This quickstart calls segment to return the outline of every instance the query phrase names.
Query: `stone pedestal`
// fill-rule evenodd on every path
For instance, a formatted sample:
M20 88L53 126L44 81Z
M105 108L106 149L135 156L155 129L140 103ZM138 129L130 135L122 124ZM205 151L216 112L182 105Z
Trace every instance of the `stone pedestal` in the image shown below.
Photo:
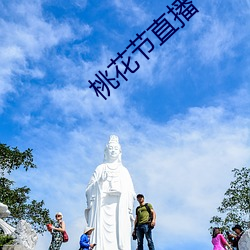
M2 250L26 250L25 247L24 247L20 245L6 245L2 247Z

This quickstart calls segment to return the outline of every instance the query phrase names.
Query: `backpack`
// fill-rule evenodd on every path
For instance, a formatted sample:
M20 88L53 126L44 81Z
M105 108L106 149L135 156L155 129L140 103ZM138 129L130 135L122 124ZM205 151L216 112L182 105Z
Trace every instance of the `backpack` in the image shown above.
M142 206L145 206L147 210L147 211L149 214L149 218L148 223L150 228L153 229L154 227L155 226L151 226L151 223L153 219L153 215L149 206L148 207L148 203L146 203ZM138 210L140 207L139 205L136 209L136 214L138 217Z

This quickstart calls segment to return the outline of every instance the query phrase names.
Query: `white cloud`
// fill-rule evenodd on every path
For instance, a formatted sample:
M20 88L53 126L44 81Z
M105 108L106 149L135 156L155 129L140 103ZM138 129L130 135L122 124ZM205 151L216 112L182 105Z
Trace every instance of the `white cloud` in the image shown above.
M123 97L117 94L112 93L108 100L109 100L109 105L105 105L107 101L104 100L101 96L99 97L96 96L94 91L88 88L79 88L72 86L68 86L62 89L54 89L48 94L52 101L52 104L56 105L63 113L70 116L75 115L87 119L95 119L96 114L106 114L103 116L108 116L116 113L122 112L123 101Z
M249 82L244 82L241 87L240 86L230 98L229 96L229 101L227 105L237 113L242 114L249 114L249 110L248 108L250 103ZM223 105L225 99L223 95L220 99L220 103ZM249 80L246 77L247 81ZM227 101L227 98L226 99Z
M238 56L239 52L237 47L243 42L248 39L249 33L250 32L246 32L246 26L243 20L249 15L249 8L246 8L247 2L243 1L237 3L233 1L227 3L223 1L212 1L209 3L201 2L199 12L195 17L195 22L192 22L192 30L197 33L198 37L198 41L194 42L194 47L197 51L197 56L203 63L207 64L216 63L220 62L225 59L234 58Z
M202 36L198 44L198 52L201 56L201 58L206 64L215 60L221 60L223 56L228 56L233 55L233 51L232 50L236 43L236 40L234 36L234 32L235 28L233 24L232 23L228 23L226 24L216 20L213 20L209 25L209 29Z
M87 0L74 0L74 4L80 8L82 9L86 7L87 3Z
M35 78L40 78L44 76L43 70L38 68L39 67L29 65L29 60L34 60L33 63L40 59L48 49L56 45L60 42L71 38L73 34L69 25L65 23L59 24L52 21L49 22L43 18L41 6L39 2L28 3L24 1L15 4L11 2L3 7L3 13L11 13L8 18L0 18L1 29L0 36L1 41L0 50L0 65L1 69L0 74L0 80L1 84L0 95L3 97L7 92L14 91L18 82L14 82L12 78L17 74L22 75L30 75ZM0 108L4 107L2 102Z
M133 0L129 0L124 3L124 1L120 0L116 0L111 3L115 6L119 14L119 16L124 22L128 22L130 25L135 26L145 24L146 21L148 21L148 17L149 15L143 10L143 6L141 3L140 5L135 3Z
M12 45L16 46L22 50L26 57L39 58L44 51L44 49L55 45L62 40L69 39L72 35L70 28L67 24L57 24L52 21L48 22L43 18L42 14L42 10L40 5L35 3L29 4L22 2L14 6L10 6L9 12L10 10L12 13L12 19L7 21L1 20L2 32L1 30L3 41L2 46ZM16 22L15 18L18 18L18 22Z

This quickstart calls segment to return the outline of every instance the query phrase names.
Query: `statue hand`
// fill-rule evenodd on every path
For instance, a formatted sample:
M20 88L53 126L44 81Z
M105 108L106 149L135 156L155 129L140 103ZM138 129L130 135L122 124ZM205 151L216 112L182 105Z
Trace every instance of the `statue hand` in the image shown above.
M102 182L103 181L107 179L107 172L105 171L103 171L101 178Z
M135 221L134 216L133 218L133 214L130 213L130 221L133 221L131 222Z

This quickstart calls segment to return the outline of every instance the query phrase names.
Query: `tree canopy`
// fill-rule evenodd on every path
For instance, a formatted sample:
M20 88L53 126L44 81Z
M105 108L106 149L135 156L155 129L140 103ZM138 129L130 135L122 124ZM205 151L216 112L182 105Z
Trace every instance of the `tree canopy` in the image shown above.
M28 149L22 152L16 147L12 148L6 145L7 144L0 144L0 202L1 202L7 205L11 213L11 217L5 218L5 220L14 227L20 219L25 220L32 225L36 232L41 233L46 230L45 225L53 220L49 217L49 210L44 207L44 201L31 200L29 196L31 190L27 186L19 187L14 187L14 181L9 180L6 175L10 176L11 172L18 169L22 167L27 171L29 169L36 168L36 166L33 162L33 158L32 149Z
M210 223L219 227L223 230L230 231L232 226L236 224L240 225L246 229L250 220L250 168L244 167L241 169L233 169L232 171L234 174L234 180L230 184L230 188L225 192L223 200L217 210L223 216L212 216Z
M36 166L33 162L33 160L32 149L28 149L23 152L20 151L17 147L11 148L5 144L0 144L0 168L1 166L0 172L2 176L3 176L6 171L9 175L13 170L15 170L23 166L26 171L30 168L36 168Z

